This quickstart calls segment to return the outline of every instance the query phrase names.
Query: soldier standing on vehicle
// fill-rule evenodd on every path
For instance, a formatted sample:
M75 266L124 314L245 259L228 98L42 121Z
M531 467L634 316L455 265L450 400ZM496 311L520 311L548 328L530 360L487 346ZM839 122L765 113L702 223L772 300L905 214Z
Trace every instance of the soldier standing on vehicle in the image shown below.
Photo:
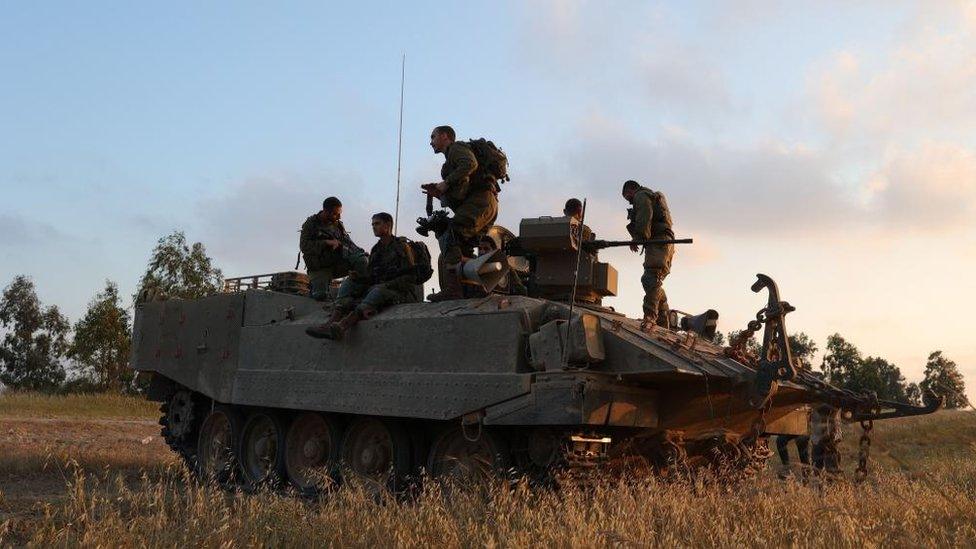
M628 180L623 184L622 197L634 206L628 210L629 223L626 228L634 240L665 239L673 239L672 220L666 200L662 193L653 191L632 180ZM669 307L663 285L664 278L669 274L674 250L674 244L657 244L644 246L644 273L641 280L645 293L643 304L644 319L645 323L655 323L660 326L669 327L668 317ZM631 249L634 253L639 251L638 245L631 245Z
M455 131L449 126L438 126L432 130L430 144L435 153L444 153L445 161L441 169L442 181L422 185L423 192L441 200L442 204L451 209L454 214L447 228L438 238L440 253L438 260L439 270L441 291L429 296L430 301L439 301L462 298L463 294L458 271L463 258L470 257L478 238L492 226L498 214L497 183L479 162L469 143L457 142Z
M330 323L307 328L305 333L316 338L342 339L344 333L361 320L368 318L383 308L400 303L410 303L419 301L417 261L408 239L392 235L393 218L389 213L379 212L372 217L373 234L380 239L370 251L367 271L369 277L348 277L341 283Z
M303 255L308 273L311 297L320 301L327 299L332 280L351 274L365 274L367 259L365 251L353 243L341 220L342 204L337 197L328 197L323 202L322 210L306 219L301 228L300 241L300 249Z
M571 198L566 201L563 212L565 216L574 218L578 221L582 221L582 202L576 198Z

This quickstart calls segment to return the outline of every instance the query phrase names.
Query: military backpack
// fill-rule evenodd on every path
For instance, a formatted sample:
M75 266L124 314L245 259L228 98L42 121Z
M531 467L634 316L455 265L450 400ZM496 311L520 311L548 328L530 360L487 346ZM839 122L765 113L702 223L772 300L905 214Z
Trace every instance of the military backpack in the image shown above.
M499 183L505 182L510 180L508 173L508 161L505 153L491 141L484 138L479 138L467 142L473 153L478 163L478 172L482 173L488 179L492 180L496 192L500 190Z
M421 241L413 241L404 237L401 237L412 250L414 258L416 273L416 284L422 284L430 279L433 275L432 260L430 252L426 244Z

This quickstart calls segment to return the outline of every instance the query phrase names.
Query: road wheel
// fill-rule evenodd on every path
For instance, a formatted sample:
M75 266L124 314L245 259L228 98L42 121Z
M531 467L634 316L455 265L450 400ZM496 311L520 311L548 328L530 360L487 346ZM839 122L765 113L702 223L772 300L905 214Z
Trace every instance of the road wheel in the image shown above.
M314 412L304 412L294 418L289 426L285 439L284 465L286 477L294 487L304 494L311 494L334 483L334 475L339 461L340 431L335 421L329 416Z
M267 486L275 486L284 476L284 440L286 426L280 415L267 412L255 412L249 416L243 428L239 452L241 469L245 480L251 487Z
M483 430L475 436L466 436L461 427L453 427L440 435L431 448L428 460L428 469L432 477L461 485L468 485L496 479L508 469L510 462L508 449L503 440L489 431Z
M343 440L341 453L343 465L352 476L366 483L367 488L377 493L387 489L395 491L399 489L412 467L410 439L404 427L400 423L369 417L362 417L353 421L347 429Z
M222 483L228 483L236 477L237 467L237 458L235 449L241 422L238 412L230 406L222 405L217 405L209 413L200 428L197 447L197 468L198 474L202 479Z

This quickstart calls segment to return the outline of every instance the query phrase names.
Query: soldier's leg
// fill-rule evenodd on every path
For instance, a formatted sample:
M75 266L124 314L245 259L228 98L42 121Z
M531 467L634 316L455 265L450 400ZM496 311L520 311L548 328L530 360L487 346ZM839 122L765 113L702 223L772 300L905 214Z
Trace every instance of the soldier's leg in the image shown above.
M776 442L776 450L781 463L785 466L789 466L789 459L788 444L792 437L787 435L778 435Z
M353 310L357 305L362 297L366 295L370 288L369 284L365 283L351 277L346 277L339 286L335 303L335 307L346 312Z
M666 298L663 297L663 290L661 269L652 267L645 267L644 272L641 278L641 282L645 292L643 304L644 318L656 323L659 318L659 308L663 299L666 306Z
M799 436L795 438L795 442L800 462L805 465L809 466L810 464L809 448L810 444L810 436Z
M369 291L369 285L358 281L348 276L341 284L339 288L337 297L333 306L333 311L331 317L327 323L309 327L305 330L307 335L318 338L334 338L335 329L336 323L345 317L355 309L360 300Z
M375 285L368 288L368 290L352 311L345 315L341 321L331 324L326 337L336 340L341 340L349 330L355 326L359 321L369 318L384 308L396 304L413 300L412 293L401 293L380 285Z
M308 272L310 291L310 297L318 301L324 301L328 299L330 286L333 279L333 268L325 268Z
M438 241L441 253L438 257L440 291L428 297L433 302L462 298L463 296L458 270L463 257L462 246L462 236L452 223L448 229L438 237Z
M399 292L380 285L372 286L355 308L362 312L366 318L387 307L401 303L409 302L413 300L413 295Z
M823 470L824 466L824 445L818 441L812 445L812 464L815 470L819 471Z
M670 328L669 312L670 310L665 290L663 288L663 275L659 284L657 315L656 324L665 328Z

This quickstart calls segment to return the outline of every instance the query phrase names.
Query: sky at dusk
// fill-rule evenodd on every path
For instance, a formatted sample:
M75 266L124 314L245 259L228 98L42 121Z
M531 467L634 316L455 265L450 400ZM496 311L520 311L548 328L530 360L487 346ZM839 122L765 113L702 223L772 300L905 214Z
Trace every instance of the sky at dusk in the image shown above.
M796 311L787 318L788 330L809 333L822 348L827 335L838 331L867 355L884 357L899 366L909 381L920 381L927 353L940 349L961 366L971 395L976 395L976 340L970 318L976 299L976 1L748 2L568 2L313 2L263 3L7 2L0 21L0 284L22 273L34 278L42 302L59 305L73 322L108 278L131 296L157 239L177 228L203 244L227 277L293 268L300 224L329 194L341 197L353 239L370 246L369 214L394 210L401 55L406 55L400 232L409 236L424 206L419 184L438 180L440 162L427 145L432 126L451 123L461 138L490 137L508 152L512 179L501 193L499 223L516 231L521 217L558 214L570 195L588 199L588 223L601 238L625 238L626 218L619 185L630 178L668 195L677 237L693 237L696 244L680 248L665 286L672 306L689 312L717 308L723 332L744 327L766 300L748 289L759 271L772 276ZM605 302L633 317L641 313L640 258L624 249L602 254L620 270L620 295Z

